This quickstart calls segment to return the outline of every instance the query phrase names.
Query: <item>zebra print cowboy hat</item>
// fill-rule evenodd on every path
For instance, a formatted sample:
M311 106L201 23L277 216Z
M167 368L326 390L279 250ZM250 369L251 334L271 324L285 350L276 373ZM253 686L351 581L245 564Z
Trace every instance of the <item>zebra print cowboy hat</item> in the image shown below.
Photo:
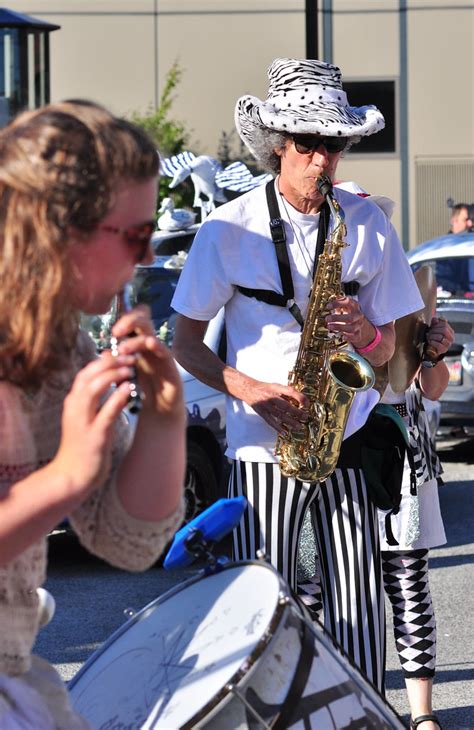
M330 136L367 136L382 130L385 125L383 114L374 106L351 107L343 90L341 80L342 74L338 67L321 61L278 58L273 61L268 70L269 90L267 99L263 101L254 96L246 95L238 99L235 110L235 122L238 133L246 145L254 155L253 143L256 130L262 128L292 134L314 134Z

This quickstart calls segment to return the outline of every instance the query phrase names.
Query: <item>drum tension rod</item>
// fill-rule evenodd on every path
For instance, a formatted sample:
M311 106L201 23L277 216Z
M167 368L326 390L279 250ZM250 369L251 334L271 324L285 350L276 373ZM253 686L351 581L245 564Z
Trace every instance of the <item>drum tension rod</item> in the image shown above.
M228 684L226 689L234 694L245 706L249 712L261 725L264 730L271 730L271 725L267 724L264 719L260 716L253 706L249 703L245 696L236 686L232 684Z

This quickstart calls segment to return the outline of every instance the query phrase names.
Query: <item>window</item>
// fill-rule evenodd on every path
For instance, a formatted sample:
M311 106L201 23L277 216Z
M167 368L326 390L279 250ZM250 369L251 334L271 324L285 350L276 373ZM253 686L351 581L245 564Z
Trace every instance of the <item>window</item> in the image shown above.
M49 30L42 31L29 26L23 26L19 28L0 28L0 127L5 126L12 117L23 109L34 109L49 102Z
M376 106L384 115L386 126L382 131L361 139L360 143L354 146L349 153L357 154L396 153L396 129L395 80L367 80L361 81L344 82L344 88L347 93L350 106L360 107L370 104Z
M22 98L22 93L20 75L20 49L19 32L15 29L0 29L0 125L4 126L17 111L21 108Z
M174 326L177 315L171 308L171 302L181 271L177 269L167 269L156 266L137 266L133 280L132 304L144 303L150 306L153 325L157 334L167 345L171 347L174 331ZM81 325L92 337L99 351L110 348L111 328L116 319L114 303L108 312L101 315L81 315Z
M474 256L454 256L418 262L411 266L414 272L422 265L427 264L433 268L438 286L437 297L440 299L454 298L469 299L474 299Z

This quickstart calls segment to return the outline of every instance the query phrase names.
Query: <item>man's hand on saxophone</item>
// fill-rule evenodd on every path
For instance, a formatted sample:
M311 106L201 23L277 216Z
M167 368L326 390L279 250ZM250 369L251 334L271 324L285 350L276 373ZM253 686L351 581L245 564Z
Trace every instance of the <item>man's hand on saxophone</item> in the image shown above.
M298 429L308 420L308 400L306 396L291 386L277 383L266 383L249 378L249 382L245 395L242 399L261 417L273 428L278 432L289 429Z
M331 299L327 305L328 315L326 319L328 330L339 334L368 360L373 366L380 366L384 364L392 357L395 346L395 331L393 322L377 327L368 320L363 313L357 300L348 296Z

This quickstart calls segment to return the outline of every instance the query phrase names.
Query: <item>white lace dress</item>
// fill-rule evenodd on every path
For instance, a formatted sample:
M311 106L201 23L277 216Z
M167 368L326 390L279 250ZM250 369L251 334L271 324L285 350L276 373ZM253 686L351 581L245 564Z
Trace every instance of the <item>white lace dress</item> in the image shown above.
M51 666L31 656L38 629L38 596L36 590L45 581L47 561L47 536L27 548L22 554L0 569L0 727L38 729L37 725L23 724L18 714L14 720L16 700L25 711L37 693L46 703L55 720L54 728L71 730L84 727L80 720L76 726L69 715L67 693ZM0 382L0 498L7 498L11 485L48 463L57 451L60 438L61 415L64 399L78 370L96 356L93 344L85 333L80 333L68 372L63 373L52 382L44 383L38 392L29 394L5 382ZM119 568L138 571L146 569L154 563L183 520L183 504L179 506L175 513L160 522L147 522L133 518L123 508L116 493L114 476L118 465L129 444L128 425L123 421L118 421L115 431L111 470L107 482L70 515L70 521L82 544L93 553ZM44 730L49 727L45 721Z

